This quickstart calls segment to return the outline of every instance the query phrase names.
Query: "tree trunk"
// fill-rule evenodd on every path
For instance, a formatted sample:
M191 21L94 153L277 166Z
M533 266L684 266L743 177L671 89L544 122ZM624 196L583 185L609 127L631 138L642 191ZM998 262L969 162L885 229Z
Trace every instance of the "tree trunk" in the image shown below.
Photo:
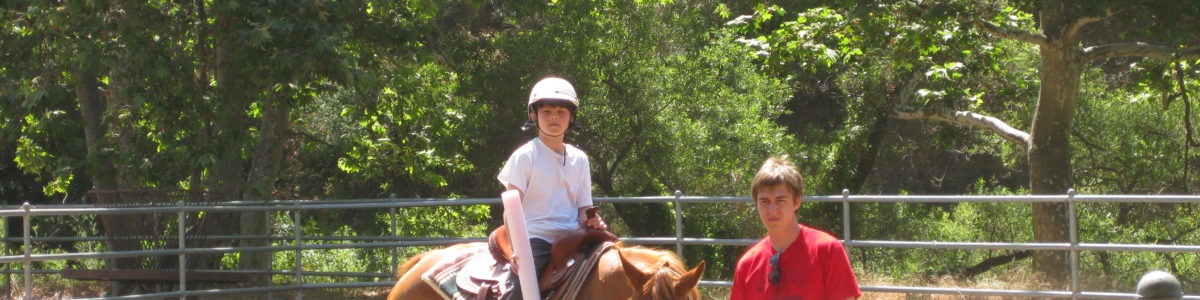
M876 109L872 114L877 116L871 127L869 132L866 136L864 147L861 153L854 158L858 160L854 169L853 174L850 175L849 182L845 187L852 192L862 192L863 188L876 166L876 161L879 155L879 150L882 146L883 140L890 126L888 113L894 109L894 101L889 99L896 99L891 95L887 95L888 99L885 99L881 102L887 103ZM833 194L841 194L840 190L830 192Z
M242 150L243 129L246 127L243 120L246 100L250 95L243 90L242 80L246 80L241 76L239 68L232 58L237 48L233 45L233 36L218 40L216 48L217 88L216 112L213 118L213 138L209 139L215 146L216 164L213 166L211 188L234 200L242 195L242 189L244 181Z
M95 190L114 190L117 186L115 177L111 176L114 172L114 167L110 159L103 154L102 149L105 143L106 128L102 122L102 116L104 112L104 108L99 90L99 84L94 72L84 69L84 66L77 66L73 71L75 92L78 98L81 116L84 121L84 132L85 136L87 169Z
M627 226L631 234L637 236L652 236L657 237L674 236L674 212L662 203L626 203L619 205L614 205L617 214L620 218Z
M254 153L252 166L249 173L243 199L250 200L267 200L271 198L271 193L282 163L284 144L288 130L288 125L290 108L284 100L267 100L262 102L262 118L259 127L259 134ZM269 216L270 212L243 212L240 218L240 235L245 236L261 236L270 234L271 225ZM269 269L272 252L253 252L243 254L240 261L242 269ZM242 245L252 247L269 246L271 241L263 240L248 240Z
M236 36L243 20L228 9L219 9L226 6L222 0L212 4L215 21L212 38L214 51L210 62L203 65L212 67L216 83L213 102L214 113L207 129L211 135L205 138L204 150L212 151L215 160L206 183L209 191L216 192L227 200L242 200L246 175L244 168L245 160L242 155L247 117L245 111L253 94L248 89L248 79L243 72L242 66L236 58L242 48ZM240 256L239 267L244 269L264 265L254 260L262 256L254 253L246 252ZM213 229L217 234L233 234L241 232L239 222L226 222ZM263 276L252 278L252 285L264 285L270 277ZM240 246L256 245L253 241L242 240L235 243Z
M674 214L664 203L626 203L613 206L616 215L626 226L630 235L639 236L674 236L674 223L670 221L664 222L664 220L674 220ZM599 168L599 176L593 177L603 196L614 197L621 195L615 189L613 184L612 173L607 170L602 162L598 163L592 163ZM601 217L611 218L611 214L606 214Z
M1042 32L1047 36L1047 43L1039 47L1042 59L1040 95L1031 130L1031 142L1028 154L1031 193L1039 195L1064 194L1072 186L1069 133L1075 111L1082 71L1086 62L1079 50L1078 40L1068 32L1074 18L1069 3L1049 0L1043 3L1041 18ZM1069 242L1066 206L1062 203L1038 203L1033 205L1034 240L1041 243L1058 243ZM1060 284L1065 283L1069 277L1067 255L1066 251L1037 251L1034 258L1035 270L1047 279Z
M112 160L115 164L115 173L104 174L101 176L110 176L115 175L116 189L123 190L141 188L141 175L139 171L136 155L136 134L132 127L139 113L138 106L131 103L134 76L128 53L123 50L118 50L116 54L117 63L109 70L109 82L106 106L108 133L114 136L116 147L116 157Z
M973 266L965 269L961 272L962 276L968 278L973 278L996 267L1015 262L1015 261L1025 259L1033 255L1033 251L1026 250L1022 250L1011 253L988 258Z
M137 74L133 55L126 45L117 45L104 52L115 59L115 63L107 69L109 80L104 97L104 110L98 114L92 114L108 130L97 135L102 138L111 137L115 149L109 157L104 157L105 161L113 166L112 173L100 173L99 176L115 176L115 185L112 189L133 189L142 187L141 181L143 177L140 171L136 148L137 138L133 126L140 114L140 107L132 102L136 90ZM125 7L137 5L114 0L111 15L113 24L126 24L134 7ZM121 43L136 39L126 30L115 30L112 37ZM87 80L94 80L95 76L91 78L80 78L81 83L88 84Z
M196 19L198 20L195 30L196 34L194 47L196 51L196 75L195 86L197 94L201 96L195 101L204 104L208 104L210 82L209 71L212 61L209 54L210 42L207 28L210 26L204 0L195 0ZM198 120L203 130L188 143L197 149L203 149L208 143L212 130L211 126L212 122L211 115L201 115ZM204 168L193 168L189 177L189 187L194 190L203 190L203 177Z

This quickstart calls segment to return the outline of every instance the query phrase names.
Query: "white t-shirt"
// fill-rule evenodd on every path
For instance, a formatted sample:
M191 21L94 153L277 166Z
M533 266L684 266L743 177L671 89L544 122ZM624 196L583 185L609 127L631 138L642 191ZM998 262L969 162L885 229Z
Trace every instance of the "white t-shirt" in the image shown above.
M511 184L524 193L522 204L530 237L542 239L552 243L568 232L580 228L578 219L579 207L592 206L590 168L587 156L583 151L566 143L566 157L557 153L544 144L539 138L535 138L514 151L500 172L497 178L503 186Z

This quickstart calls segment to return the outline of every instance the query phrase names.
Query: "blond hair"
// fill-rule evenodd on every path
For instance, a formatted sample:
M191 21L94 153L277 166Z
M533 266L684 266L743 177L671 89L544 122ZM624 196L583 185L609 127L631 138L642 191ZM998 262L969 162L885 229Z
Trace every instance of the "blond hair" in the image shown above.
M791 190L794 197L799 197L803 195L803 179L794 164L789 160L787 155L770 157L763 164L753 179L751 189L753 199L757 199L757 193L763 188L782 184Z

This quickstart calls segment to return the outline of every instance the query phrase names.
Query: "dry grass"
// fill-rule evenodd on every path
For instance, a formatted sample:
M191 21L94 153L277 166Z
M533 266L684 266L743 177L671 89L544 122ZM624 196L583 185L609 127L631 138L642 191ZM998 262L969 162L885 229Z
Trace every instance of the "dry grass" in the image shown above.
M303 291L303 299L316 299L327 300L340 299L352 300L367 299L376 300L386 298L388 289L376 289L358 288L356 289L311 289ZM269 298L267 293L256 293L233 295L223 295L216 297L212 297L212 299L244 299L248 300L255 299L297 299L301 298L298 292L272 292Z
M112 287L110 283L102 281L81 281L65 279L55 275L34 275L32 299L63 299L104 297ZM311 299L381 299L387 296L388 288L369 289L364 288L346 289L311 289L303 291L304 297ZM295 299L299 296L297 292L289 291L287 292L272 292L269 298L267 293L255 293L235 295L225 295L206 297L188 297L193 299ZM22 288L24 284L20 276L14 276L3 277L7 283L0 287L0 299L20 299L23 293ZM156 285L139 285L143 289L142 293L171 292L178 288L175 284ZM222 288L236 288L241 286L234 284L204 284L200 285L188 284L189 290L200 290Z
M95 281L75 281L58 285L35 283L31 299L64 299L102 297L110 290L110 283ZM313 299L381 299L385 297L389 289L383 288L374 289L360 288L353 289L311 289L303 291L304 298ZM205 297L188 297L192 299L298 299L300 294L291 290L286 292L274 292L269 295L265 293L253 293L234 295L224 295ZM21 282L12 282L11 290L7 290L7 295L0 293L0 299L20 299L22 291L20 290ZM163 285L161 293L173 291L177 287L173 285ZM218 287L200 287L196 289L206 289ZM155 293L154 289L144 293Z
M932 278L914 275L898 279L893 279L888 276L875 274L859 274L859 284L863 286L903 286L949 288L977 289L1016 290L1065 290L1065 288L1049 285L1043 280L1034 277L1029 270L1022 268L1014 268L1004 271L994 271L975 279L967 280L951 276L947 276ZM868 293L864 292L860 299L881 299L885 300L898 299L1029 299L1026 297L992 297L940 294ZM729 290L725 288L702 288L702 294L705 299L724 300L728 299ZM1098 278L1092 278L1089 280L1098 280Z
M866 286L907 286L976 289L1023 290L1066 290L1062 287L1054 287L1035 277L1025 268L1013 268L1003 271L995 270L977 278L969 280L948 276L932 278L915 275L894 280L888 276L875 274L859 274L859 284ZM41 275L36 277L33 299L65 299L103 296L109 289L109 284L104 282L67 280L54 276ZM389 288L357 288L355 289L316 289L303 291L305 298L318 299L383 299ZM1018 299L1009 297L989 297L939 294L865 293L860 299ZM1084 289L1099 291L1112 291L1112 282L1105 278L1085 275L1080 279ZM729 290L725 288L701 288L703 299L728 299ZM10 290L5 290L12 299L19 298L22 283L19 276L7 277ZM215 297L221 299L267 299L266 293L235 296L227 296ZM270 296L277 299L289 299L299 296L294 292L275 292ZM1115 292L1132 293L1133 286L1126 290L1117 288ZM199 289L214 288L216 287L195 287ZM167 286L168 291L175 287Z
M1025 270L1012 270L973 280L967 280L951 276L945 276L934 278L928 278L916 276L908 277L897 280L881 276L873 276L869 274L859 279L860 285L871 286L910 286L948 288L976 289L1017 290L1057 290L1054 286L1048 284L1044 281L1036 278L1029 272ZM970 296L965 295L935 294L871 293L864 293L861 299L1028 299L1024 297Z
M97 297L102 296L109 287L108 283L98 282L78 281L62 279L56 276L42 276L34 275L35 280L31 297L33 299L68 299L84 297ZM7 299L19 299L23 292L22 289L24 283L20 276L6 276L4 286L0 288L4 290L2 294Z

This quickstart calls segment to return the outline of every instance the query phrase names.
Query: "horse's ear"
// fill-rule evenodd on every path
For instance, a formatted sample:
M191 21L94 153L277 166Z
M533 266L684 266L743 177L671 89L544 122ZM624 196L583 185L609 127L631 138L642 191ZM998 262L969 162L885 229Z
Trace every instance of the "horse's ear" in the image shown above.
M623 270L629 282L633 287L637 294L641 294L642 290L649 278L649 277L638 268L623 255L621 251L617 251L621 261Z
M696 287L705 269L706 265L705 261L701 261L697 266L683 275L677 283L675 287L675 295L681 296L686 295Z

